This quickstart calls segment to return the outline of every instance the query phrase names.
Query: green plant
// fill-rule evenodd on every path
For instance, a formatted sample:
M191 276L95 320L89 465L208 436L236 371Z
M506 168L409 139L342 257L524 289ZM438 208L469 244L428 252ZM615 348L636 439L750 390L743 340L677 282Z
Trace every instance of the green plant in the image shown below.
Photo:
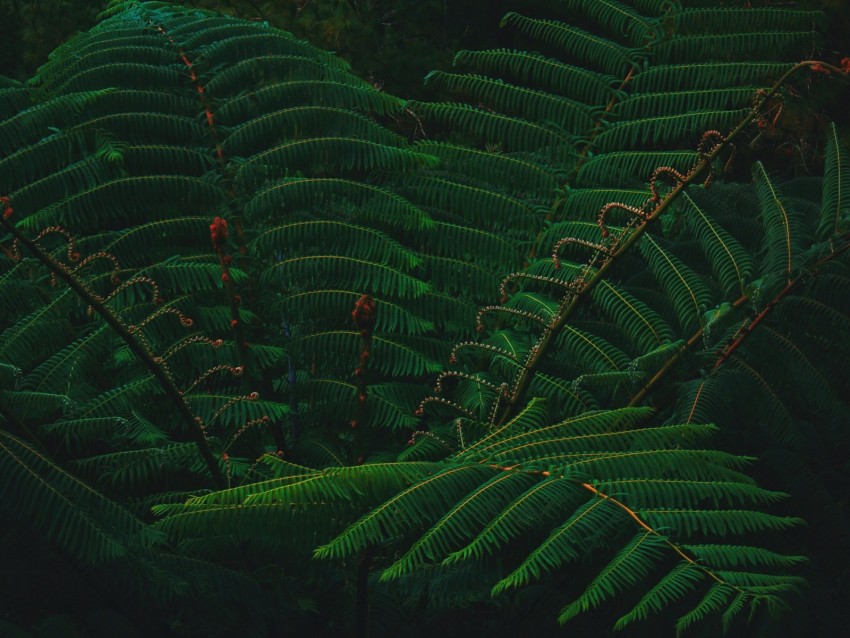
M426 80L462 102L404 102L353 76L342 61L269 26L154 2L114 2L99 26L59 47L29 85L5 88L0 136L8 240L0 291L4 312L0 326L0 412L7 427L1 464L17 519L81 563L82 573L124 586L137 573L156 584L142 599L174 633L202 633L222 623L262 635L284 626L276 615L282 601L303 629L394 626L447 627L456 608L480 608L494 594L492 630L529 623L520 610L539 607L538 628L604 606L585 627L623 627L670 607L680 631L715 612L726 629L741 611L780 610L810 581L815 600L831 593L837 533L799 531L797 514L816 519L845 497L847 375L829 348L847 348L847 161L837 128L828 127L824 179L779 180L756 161L751 184L720 177L738 146L746 162L760 141L782 140L779 115L810 69L825 68L841 83L842 68L801 60L817 38L818 12L779 9L684 9L674 2L572 1L564 4L582 16L581 27L509 13L502 23L528 37L539 52L502 49L457 54L456 64L472 72L434 71ZM202 621L194 620L196 586L221 604ZM392 129L434 135L413 143ZM775 631L768 616L758 615L761 632ZM337 610L326 622L310 611Z

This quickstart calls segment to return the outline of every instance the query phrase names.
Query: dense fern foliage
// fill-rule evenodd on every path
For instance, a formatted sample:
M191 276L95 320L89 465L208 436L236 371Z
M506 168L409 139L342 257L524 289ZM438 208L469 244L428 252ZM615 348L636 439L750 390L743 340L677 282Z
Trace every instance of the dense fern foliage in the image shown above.
M455 101L403 101L354 76L342 60L269 26L157 2L113 2L95 27L60 46L30 82L0 87L0 182L4 229L0 270L0 469L9 546L62 563L61 584L73 583L83 603L32 608L11 595L4 626L10 631L208 635L238 630L257 636L309 631L366 634L554 631L568 621L585 632L645 631L837 634L847 582L842 546L848 446L850 161L836 125L826 127L823 177L777 178L758 146L774 137L785 107L813 81L843 84L842 68L810 59L823 15L794 8L703 8L666 1L567 0L551 19L508 13L501 24L528 47L458 52L454 68L430 72L425 83ZM34 588L50 568L42 560L29 576Z

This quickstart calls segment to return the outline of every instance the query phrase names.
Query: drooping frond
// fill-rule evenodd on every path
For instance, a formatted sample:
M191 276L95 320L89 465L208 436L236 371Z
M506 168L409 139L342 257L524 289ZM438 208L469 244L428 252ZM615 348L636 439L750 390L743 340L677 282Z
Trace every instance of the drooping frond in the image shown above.
M561 22L531 18L512 12L503 17L501 25L513 27L535 39L557 48L579 62L597 68L605 73L616 76L622 76L637 56L636 52L627 47L579 28Z
M820 219L817 230L818 234L821 238L832 237L839 235L847 229L850 213L850 158L847 147L839 141L837 127L832 122L828 130L828 137L825 155L823 194Z
M460 51L455 55L454 62L456 66L471 66L481 71L502 75L508 74L524 82L587 104L599 104L613 96L616 77L601 75L578 66L573 66L552 58L548 58L533 52L504 49L497 49L488 51Z
M89 563L104 563L126 555L132 546L144 542L144 526L127 511L49 460L43 453L17 438L3 432L0 437L2 481L7 485L5 503L19 518L75 556Z

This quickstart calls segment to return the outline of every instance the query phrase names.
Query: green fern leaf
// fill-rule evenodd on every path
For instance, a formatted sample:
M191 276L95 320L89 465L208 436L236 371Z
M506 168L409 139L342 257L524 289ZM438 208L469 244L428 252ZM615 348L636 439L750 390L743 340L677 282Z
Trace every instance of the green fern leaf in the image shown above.
M626 330L639 353L673 341L673 330L660 317L645 304L621 288L603 279L591 294L594 300L611 319Z
M318 548L314 553L317 558L343 557L361 550L376 539L401 532L415 525L437 519L450 506L482 480L491 477L495 471L490 468L475 464L449 467L401 492L378 508L363 517L330 542Z
M714 61L655 65L639 74L632 81L633 90L638 94L659 92L678 91L685 85L693 90L701 90L757 84L769 85L794 65L787 62L766 62L755 58L744 62L734 61L726 62Z
M614 626L615 629L621 629L638 620L646 620L652 613L657 613L684 597L700 583L705 577L705 573L693 563L682 561L649 590L628 613L618 619Z
M657 280L661 288L670 299L675 309L679 323L685 331L689 331L700 325L700 319L704 308L711 304L712 297L708 289L693 271L668 251L663 248L659 241L647 233L641 239L639 246L650 270Z
M850 224L850 153L844 144L840 141L835 124L831 123L829 127L827 145L825 151L825 158L822 207L817 232L819 238L827 238L839 235L847 229Z
M619 77L623 76L637 57L633 50L579 28L560 22L530 18L511 12L502 17L501 26L511 26L535 39L557 48L578 61L598 68L605 73Z
M456 127L478 137L485 144L491 144L509 152L535 152L541 157L552 161L565 163L577 157L573 139L565 132L558 129L477 108L469 105L448 103L430 103L411 101L406 104L413 112L427 120L431 120Z
M641 532L637 534L612 560L599 574L578 599L563 608L559 616L559 622L563 624L580 613L597 607L610 597L635 584L647 576L661 556L661 550L665 547L664 538L650 532Z
M461 75L432 70L425 79L426 84L435 86L482 102L484 107L515 115L530 121L551 121L558 127L578 136L587 135L594 123L594 113L585 105L541 91L528 89L499 80L477 75Z
M482 526L489 521L491 516L499 511L506 499L512 499L529 488L531 484L536 483L535 478L527 474L512 472L503 472L494 476L465 496L416 542L408 551L381 574L381 580L389 580L410 572L426 561L440 560L455 546L472 536L476 527Z
M590 105L605 104L614 94L613 85L617 78L597 73L531 52L506 49L496 49L481 51L460 51L455 55L454 62L456 66L468 66L480 71L492 73L502 76L509 75L547 91Z
M592 498L577 508L563 524L552 530L548 538L523 560L521 565L494 586L492 592L494 596L509 589L527 584L542 577L545 573L553 571L565 563L579 559L594 548L594 539L599 543L599 538L616 524L622 522L621 511L603 499Z

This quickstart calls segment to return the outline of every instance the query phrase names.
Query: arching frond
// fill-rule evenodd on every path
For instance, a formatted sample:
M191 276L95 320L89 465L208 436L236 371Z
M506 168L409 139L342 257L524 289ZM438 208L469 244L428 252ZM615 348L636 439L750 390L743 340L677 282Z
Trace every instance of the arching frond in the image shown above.
M424 118L455 126L481 139L483 143L488 143L498 146L509 152L517 151L534 152L553 161L565 161L576 156L574 141L563 132L518 118L503 115L463 104L441 103L428 103L412 101L407 104L410 109Z
M740 243L710 217L699 205L701 190L691 189L684 194L685 212L688 223L699 240L701 249L712 266L712 270L725 292L739 291L743 293L753 269L752 259Z
M433 71L425 79L426 83L480 101L485 108L516 115L531 121L547 121L578 136L588 133L595 121L591 109L585 105L541 91L527 89L520 86L478 75L462 75Z
M823 193L821 212L817 230L819 237L824 238L835 236L845 231L850 223L850 153L844 144L840 141L835 124L831 123L829 127L825 158Z
M693 271L663 247L658 240L646 233L641 240L640 249L650 270L658 281L660 286L670 299L675 309L681 326L687 330L699 325L703 309L710 304L712 297L708 289Z
M613 96L615 78L592 72L582 67L569 65L557 60L533 52L505 49L496 49L485 51L459 51L454 58L454 65L467 66L483 72L494 73L501 76L508 75L546 90L589 105L595 105L604 103Z
M551 20L544 20L526 17L514 12L510 12L504 16L501 23L503 27L507 25L517 29L535 39L557 48L579 62L598 68L605 73L619 77L624 75L637 56L633 50L609 40L568 24Z

